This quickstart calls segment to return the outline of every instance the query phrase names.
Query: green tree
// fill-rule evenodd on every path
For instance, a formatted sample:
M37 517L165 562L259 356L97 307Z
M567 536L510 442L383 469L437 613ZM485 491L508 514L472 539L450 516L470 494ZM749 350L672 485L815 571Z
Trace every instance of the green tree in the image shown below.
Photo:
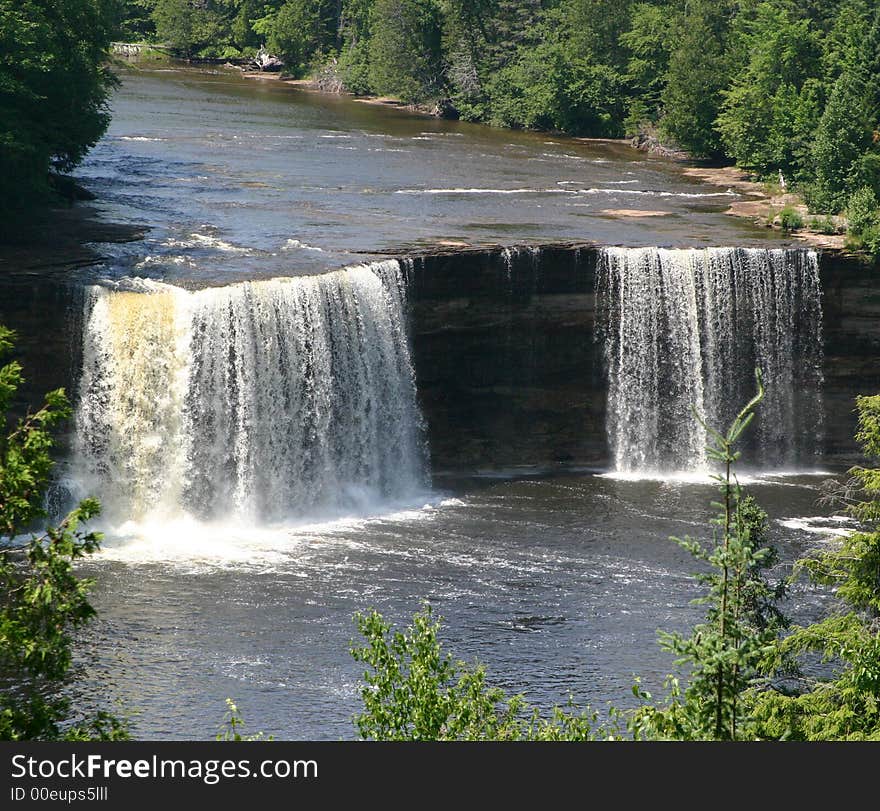
M125 41L130 41L134 42L149 39L155 34L155 27L152 17L152 11L156 0L125 0L117 4L117 21L118 36Z
M370 13L370 26L371 34L369 56L370 84L375 92L397 96L405 102L418 102L436 98L443 90L440 9L434 0L375 0Z
M156 0L152 15L155 27L156 37L160 43L167 45L181 56L190 57L196 56L207 47L221 42L224 38L224 31L227 21L219 8L209 2L194 2L190 0Z
M337 67L343 86L350 92L361 94L369 93L371 89L369 64L370 12L373 0L342 0L338 30L341 43Z
M834 85L816 131L812 152L814 179L805 189L809 205L816 210L834 213L844 208L851 193L862 186L867 186L880 193L880 81L880 9L877 10L867 35L863 37L857 50L846 52L847 60Z
M620 41L628 53L625 75L625 79L635 95L631 104L632 132L645 120L656 122L659 118L661 110L661 97L666 83L671 45L670 41L673 18L668 9L662 6L644 2L633 5L629 29L621 34Z
M686 4L686 12L678 17L673 29L672 45L666 82L662 95L664 112L661 124L664 133L682 147L698 157L715 157L723 153L719 134L714 127L719 111L722 91L729 85L731 62L727 39L731 12L729 0L694 0Z
M847 512L861 524L859 530L845 537L836 545L800 562L798 571L807 573L813 582L834 588L840 606L831 616L810 626L796 628L778 644L777 656L799 657L808 654L818 654L834 667L833 675L803 680L794 687L756 691L749 696L758 736L771 739L818 740L880 740L880 468L856 466L850 471L851 479L834 498L847 504ZM859 429L856 437L869 459L880 459L880 395L857 398Z
M621 134L620 123L622 116L621 93L622 78L612 69L580 58L569 58L562 43L550 41L531 48L522 48L516 61L499 72L489 85L492 98L492 120L502 126L556 130L585 135L612 136Z
M714 441L707 454L722 466L723 472L713 477L719 482L720 495L713 542L707 545L689 537L675 540L709 570L696 576L706 587L706 594L694 602L707 606L705 621L695 626L689 634L660 633L661 646L673 653L687 670L687 687L682 691L677 679L670 678L671 692L665 704L658 706L647 704L632 715L630 726L636 737L681 740L742 740L753 735L747 704L743 700L743 694L767 669L773 646L785 621L775 604L782 591L767 582L762 572L775 562L775 552L764 544L766 514L744 493L732 471L741 454L734 448L753 418L764 391L758 374L758 393L739 413L724 435L707 428Z
M505 126L558 130L576 134L612 136L621 134L625 95L624 78L607 57L618 52L610 43L613 30L596 25L595 38L584 27L588 10L576 3L549 10L531 29L536 41L527 41L518 47L513 58L487 82L492 120ZM603 36L607 44L602 47Z
M8 191L0 196L0 230L16 231L23 215L29 217L31 209L50 200L49 169L65 172L75 167L104 132L110 120L106 102L115 80L104 64L109 45L114 17L110 3L103 0L0 0L0 174Z
M241 0L231 26L230 31L232 44L243 53L254 53L261 42L258 34L254 28L254 24L260 17L263 6L256 0Z
M753 19L745 21L741 34L743 50L748 53L748 61L734 78L731 86L723 92L724 100L716 124L726 151L742 166L764 175L775 175L780 169L788 176L800 174L809 157L810 141L822 111L822 91L819 60L820 52L819 42L809 19L797 17L787 5L779 5L778 1L760 3Z
M353 719L362 738L377 740L589 740L618 734L616 726L600 727L597 714L556 707L547 719L536 710L529 712L521 696L508 697L502 689L488 685L484 667L468 667L445 652L438 637L440 622L434 619L429 604L413 616L411 627L395 632L376 610L357 614L354 619L366 643L361 647L352 646L351 653L355 660L367 666L360 689L364 711Z
M444 653L438 639L439 623L433 620L430 606L426 604L422 610L414 615L411 627L405 631L396 631L375 611L359 613L355 617L359 631L366 640L366 646L351 648L353 659L368 666L360 692L365 711L354 719L362 738L380 740L501 739L514 733L516 717L521 705L516 699L510 704L500 689L486 687L484 669L468 670Z
M554 15L565 29L572 53L589 58L592 63L605 66L621 73L626 69L629 56L626 43L621 40L631 26L633 0L563 0L559 4L559 11Z
M812 153L814 180L806 188L808 204L815 210L836 213L844 207L850 192L862 183L862 162L873 146L871 90L866 72L857 66L844 71L835 84L816 131Z
M287 0L277 12L269 29L268 48L271 52L280 56L284 60L289 71L295 75L302 75L313 59L321 50L326 41L328 33L325 4L319 0Z
M48 393L43 407L13 424L7 413L23 380L20 365L14 361L0 367L0 410L6 430L0 433L0 675L0 740L69 739L117 739L125 736L125 728L116 718L103 712L90 719L77 718L68 701L53 694L71 667L72 634L96 614L87 598L92 582L78 578L73 571L73 562L97 550L101 535L83 530L81 525L98 514L99 504L87 498L58 525L38 532L35 528L44 517L43 500L51 473L52 430L71 413L63 389ZM0 326L0 356L11 350L13 333Z

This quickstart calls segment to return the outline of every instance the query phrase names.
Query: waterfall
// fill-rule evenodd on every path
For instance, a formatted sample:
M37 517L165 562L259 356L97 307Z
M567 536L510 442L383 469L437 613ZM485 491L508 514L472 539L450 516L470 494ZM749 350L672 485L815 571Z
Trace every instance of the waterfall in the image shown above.
M426 484L426 454L405 327L405 289L397 261L354 266L319 276L256 281L194 291L139 279L126 289L88 288L85 307L82 369L76 418L75 473L84 491L98 493L111 519L169 518L186 515L206 519L278 520L362 507L379 500L406 498Z
M605 248L600 253L597 269L598 333L604 341L608 374L607 429L614 467L617 472L645 474L707 470L705 421L710 427L725 428L754 391L754 368L761 367L767 391L743 457L748 464L790 468L808 463L818 451L822 427L821 389L822 363L820 287L817 254L810 250L714 248L688 250Z

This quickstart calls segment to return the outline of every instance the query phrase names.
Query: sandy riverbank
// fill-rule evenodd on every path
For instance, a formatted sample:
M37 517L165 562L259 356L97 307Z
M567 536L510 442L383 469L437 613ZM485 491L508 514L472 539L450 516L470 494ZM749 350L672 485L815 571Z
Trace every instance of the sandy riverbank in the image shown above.
M784 208L791 208L800 215L806 226L789 233L791 237L807 243L815 247L842 250L845 246L845 234L824 234L809 227L810 221L817 218L811 214L799 195L782 191L769 191L766 185L753 181L747 173L736 167L689 167L684 170L684 174L725 189L731 189L746 197L731 203L725 214L750 219L761 226L782 229L774 222Z

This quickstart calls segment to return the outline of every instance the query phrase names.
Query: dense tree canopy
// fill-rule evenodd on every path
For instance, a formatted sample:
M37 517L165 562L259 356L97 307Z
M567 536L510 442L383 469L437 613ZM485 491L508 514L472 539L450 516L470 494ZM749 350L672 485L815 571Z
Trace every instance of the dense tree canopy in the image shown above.
M0 199L0 212L4 221L48 195L49 168L66 171L77 165L106 129L109 119L105 104L113 77L103 64L114 24L114 7L110 0L0 0L0 174L3 178L5 192Z

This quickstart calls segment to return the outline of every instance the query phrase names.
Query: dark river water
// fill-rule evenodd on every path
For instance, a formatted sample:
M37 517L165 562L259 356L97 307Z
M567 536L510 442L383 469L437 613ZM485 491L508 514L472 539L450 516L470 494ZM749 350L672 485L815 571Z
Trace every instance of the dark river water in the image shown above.
M583 471L555 476L449 478L402 503L382 503L323 524L311 517L271 528L182 518L110 531L102 552L79 568L95 579L98 616L79 648L74 693L131 714L135 738L213 738L232 696L249 726L282 739L353 738L360 668L349 655L355 611L374 607L401 624L428 599L445 621L443 639L457 658L486 663L492 681L544 708L566 703L627 706L635 675L656 690L674 665L656 644L656 629L686 629L698 616L693 562L668 537L687 533L707 538L713 490L706 482L625 480ZM224 74L178 69L126 72L113 101L113 126L77 174L97 195L105 219L152 226L143 241L98 247L104 262L80 274L83 281L143 276L192 289L251 278L320 273L380 252L441 241L521 243L560 239L631 245L760 245L765 232L721 214L735 194L685 178L677 166L618 145L499 130L409 115L403 112ZM782 550L781 575L808 547L825 542L820 526L841 526L815 505L822 475L792 475L755 480L752 491L771 516L772 539ZM817 615L827 597L798 588L790 611L801 618ZM664 216L632 219L610 213L624 208L664 212Z
M112 538L100 558L81 568L98 581L95 603L100 617L81 656L81 687L93 686L104 700L134 711L136 737L202 739L217 733L227 695L236 699L252 731L261 730L280 739L345 739L356 735L350 718L359 710L358 681L362 670L347 653L356 632L353 613L373 606L397 623L406 623L425 598L446 621L442 639L457 658L486 663L492 681L546 709L573 697L577 704L630 706L635 675L657 695L674 663L656 644L656 630L685 630L701 613L688 602L699 593L692 578L696 564L668 538L674 534L706 538L713 488L694 484L622 481L589 475L540 479L461 481L446 494L432 493L424 506L372 518L298 528L235 533L221 527L166 527L146 540L115 545ZM774 518L771 535L787 564L823 539L816 530L835 521L806 523L802 517L816 515L817 481L811 476L757 484L750 490ZM826 598L798 587L791 601L791 613L802 620L818 614Z

